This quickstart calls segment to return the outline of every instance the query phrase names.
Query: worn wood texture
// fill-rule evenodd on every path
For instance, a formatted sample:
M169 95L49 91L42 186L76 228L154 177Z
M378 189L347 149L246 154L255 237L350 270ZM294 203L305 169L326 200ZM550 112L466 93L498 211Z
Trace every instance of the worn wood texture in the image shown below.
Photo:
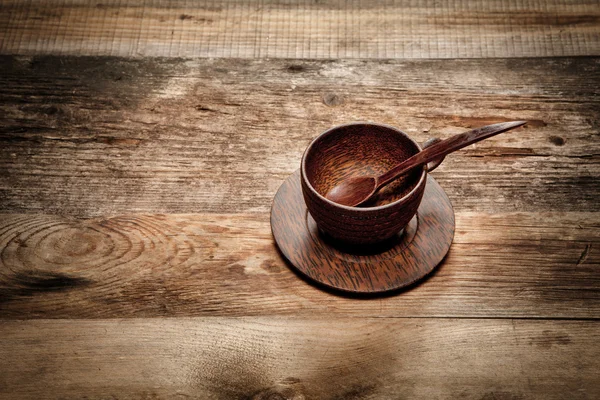
M380 61L201 60L52 57L0 57L0 96L0 213L52 213L81 217L117 215L131 213L227 213L268 212L277 187L299 166L302 152L313 137L336 124L358 120L370 120L397 126L422 143L431 136L444 137L492 122L521 119L529 121L527 127L482 142L449 156L433 174L459 211L507 212L512 211L600 211L600 114L599 86L600 58L482 60Z
M12 399L96 398L141 399L324 399L500 399L597 399L600 395L600 383L597 378L600 336L596 322L586 321L474 320L446 320L379 318L349 319L258 318L145 319L81 321L52 320L4 322L0 327L0 359L11 361L0 363L0 397Z
M2 57L0 103L0 203L2 234L2 317L10 318L273 314L338 312L351 315L508 316L598 318L598 198L600 191L598 88L600 61L596 58L523 60L341 61L336 62L87 58L65 57ZM516 134L495 137L449 157L433 174L450 196L457 212L456 240L444 265L428 282L398 297L361 302L329 296L304 283L289 271L275 250L267 216L277 187L298 167L302 151L316 134L340 122L371 119L400 127L422 142L430 136L448 136L475 126L506 120L527 119L530 123Z
M463 317L600 318L600 226L596 213L517 213L495 214L460 212L456 214L456 232L453 245L445 261L423 284L392 297L365 299L338 296L321 290L300 279L283 261L272 239L268 214L125 215L112 218L79 219L38 215L0 215L0 317L4 319L205 316L283 315L364 317L369 316L396 317Z
M392 1L342 0L304 1L294 2L271 0L168 1L112 0L105 1L57 0L31 1L3 0L0 4L0 54L33 54L260 58L468 58L600 55L600 9L596 0L502 0Z
M204 60L67 57L0 57L0 361L0 398L43 398L352 399L406 398L525 399L598 399L598 321L600 317L599 128L599 58L395 61ZM528 128L489 140L448 158L434 173L457 209L455 241L444 263L425 283L388 298L343 297L319 290L296 276L279 255L271 236L268 211L277 188L298 167L302 151L314 136L337 123L370 119L400 127L421 142L432 136L446 137L472 127L514 119L528 119Z

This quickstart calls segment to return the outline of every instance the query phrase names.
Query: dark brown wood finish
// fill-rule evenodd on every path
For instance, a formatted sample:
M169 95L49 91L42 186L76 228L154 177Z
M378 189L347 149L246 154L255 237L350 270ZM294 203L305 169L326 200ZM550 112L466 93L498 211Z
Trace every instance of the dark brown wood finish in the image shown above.
M375 243L390 238L401 230L415 215L425 189L427 172L424 168L416 169L383 191L365 208L347 207L328 200L325 196L331 189L349 177L378 175L388 170L399 162L419 153L421 149L417 143L402 131L390 126L371 123L351 123L331 128L312 140L301 159L301 176L302 192L308 209L320 228L336 239L357 244Z
M431 272L445 256L450 248L454 234L454 213L449 199L432 177L428 177L427 185L418 211L402 232L383 242L369 245L349 245L334 239L321 232L308 211L302 195L300 180L300 172L297 171L282 184L275 197L271 213L271 224L273 235L282 253L296 269L313 280L327 287L355 293L381 293L405 287L421 279Z
M379 176L357 176L345 179L327 192L326 198L336 203L352 207L369 203L376 193L384 187L413 169L422 165L435 162L431 168L428 164L427 171L431 172L440 165L441 161L449 154L480 141L523 125L527 121L515 121L489 125L456 135L447 139L438 141L431 141L428 146L423 146L423 150L398 164Z

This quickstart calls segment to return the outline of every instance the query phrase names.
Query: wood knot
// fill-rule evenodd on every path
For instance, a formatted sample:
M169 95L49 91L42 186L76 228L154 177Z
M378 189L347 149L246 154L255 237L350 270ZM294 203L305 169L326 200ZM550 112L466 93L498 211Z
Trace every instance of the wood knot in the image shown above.
M559 136L551 135L548 139L551 143L557 146L562 146L566 143L565 139Z
M292 64L287 67L287 71L293 73L298 73L303 72L307 69L302 65L296 64Z
M327 93L323 95L322 99L324 104L330 107L333 107L338 106L344 103L344 100L342 96L334 93Z

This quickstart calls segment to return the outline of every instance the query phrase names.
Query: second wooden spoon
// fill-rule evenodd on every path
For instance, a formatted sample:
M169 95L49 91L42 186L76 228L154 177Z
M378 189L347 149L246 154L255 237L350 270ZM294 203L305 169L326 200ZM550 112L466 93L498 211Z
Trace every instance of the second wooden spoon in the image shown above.
M512 121L484 126L449 138L434 144L397 165L381 175L376 177L369 176L349 178L344 180L333 188L326 194L326 198L336 203L347 206L358 206L370 200L376 192L400 176L415 168L472 144L511 129L524 125L527 121Z

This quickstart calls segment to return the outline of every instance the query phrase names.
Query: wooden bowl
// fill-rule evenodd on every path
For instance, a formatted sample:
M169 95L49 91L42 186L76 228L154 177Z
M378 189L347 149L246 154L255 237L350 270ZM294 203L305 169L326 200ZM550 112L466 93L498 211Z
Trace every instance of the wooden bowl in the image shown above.
M351 176L378 175L420 151L421 147L405 133L393 127L381 124L369 123L352 123L333 127L315 138L308 146L302 158L301 167L301 180L303 196L308 210L316 222L321 231L335 239L354 244L369 244L383 241L400 232L410 221L417 211L425 189L427 177L427 167L418 168L384 188L372 202L363 207L348 207L333 202L325 198L325 194L342 180Z

